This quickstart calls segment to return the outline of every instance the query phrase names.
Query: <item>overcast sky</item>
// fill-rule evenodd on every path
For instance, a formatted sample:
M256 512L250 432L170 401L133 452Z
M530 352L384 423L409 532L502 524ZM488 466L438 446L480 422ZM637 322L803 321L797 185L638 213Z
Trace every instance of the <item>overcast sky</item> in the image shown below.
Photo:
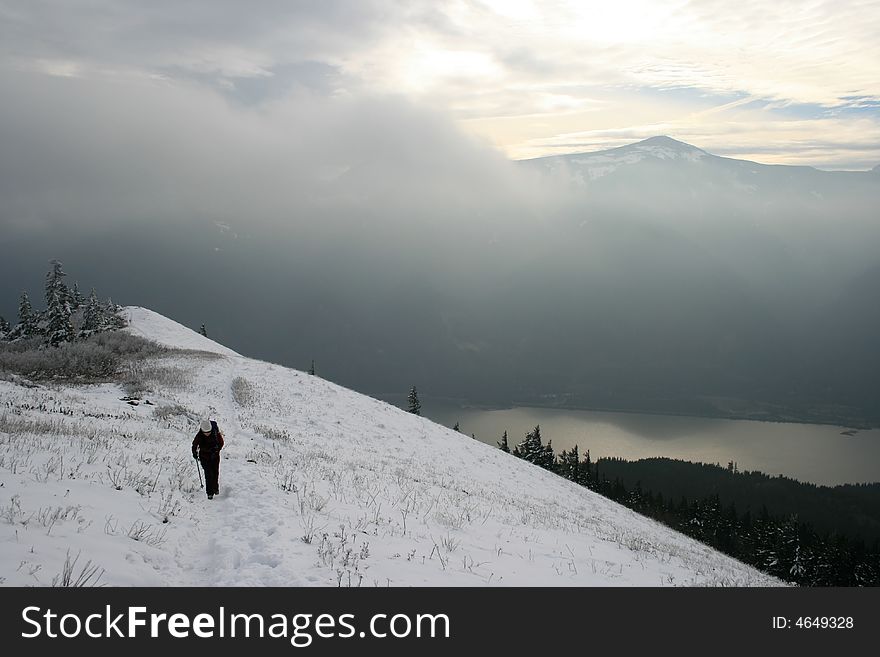
M808 164L823 168L867 169L880 162L880 0L815 0L678 0L670 3L651 0L506 0L458 1L322 0L238 2L219 0L201 2L108 0L0 2L0 93L6 99L44 78L64 78L124 93L162 94L170 87L214 95L254 117L303 94L333 100L365 96L398 97L415 106L426 106L515 159L612 147L664 133L714 153L773 163ZM100 96L112 109L113 93Z

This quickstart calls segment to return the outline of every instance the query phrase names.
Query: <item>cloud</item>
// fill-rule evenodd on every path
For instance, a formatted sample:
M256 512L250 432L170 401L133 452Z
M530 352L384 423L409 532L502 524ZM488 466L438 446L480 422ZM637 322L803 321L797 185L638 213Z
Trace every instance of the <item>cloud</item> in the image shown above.
M749 99L763 101L768 110L763 119L769 126L784 126L785 112L772 113L792 105L814 106L815 129L830 131L835 126L823 121L827 112L844 113L852 107L871 112L880 96L880 83L875 66L880 57L875 36L880 30L880 2L841 5L829 1L806 4L788 1L771 4L750 0L740 3L700 0L679 4L624 0L617 2L546 2L518 3L515 11L506 11L495 3L442 6L459 29L439 35L426 26L390 36L359 56L359 74L378 87L408 89L450 109L474 131L488 135L514 158L553 153L539 149L542 141L568 132L576 121L581 130L625 129L672 122L700 132L707 124L700 112L725 115L724 124L741 120L731 112ZM421 51L454 53L477 48L499 64L489 75L479 67L457 76L401 57L398 65L392 53ZM849 153L828 150L809 163L831 167L854 165ZM693 90L696 94L687 102L672 103L653 92ZM781 148L772 154L783 160L788 154L800 161L798 153ZM721 134L729 136L743 132L724 129ZM849 137L841 134L836 140L846 142ZM607 113L591 111L604 106ZM741 126L754 126L751 118Z
M0 107L0 197L5 198L0 213L0 227L32 231L67 227L88 228L140 222L189 223L200 220L220 221L241 230L270 231L275 228L314 230L318 224L354 225L369 217L388 224L445 219L449 227L471 219L462 209L504 207L517 202L512 166L501 154L462 134L446 116L398 97L366 94L332 95L306 86L260 106L229 102L210 87L189 80L78 78L58 77L0 70L0 88L15 90Z
M78 76L125 78L159 75L169 77L202 76L215 82L276 77L278 72L306 62L319 62L331 67L349 54L367 46L392 27L396 11L392 3L374 0L352 3L335 0L296 2L269 0L247 6L230 0L180 3L163 0L143 4L132 0L100 0L64 3L35 0L26 4L0 2L0 55L7 66L49 72L53 69L76 69Z
M443 0L400 3L389 0L287 2L271 0L246 5L233 1L176 3L168 0L146 3L124 0L56 3L45 0L17 3L0 0L0 67L62 77L117 80L147 79L197 83L245 106L277 102L306 89L318 95L399 95L454 116L467 131L485 137L514 158L554 153L553 140L570 133L624 130L671 123L697 134L714 125L727 137L739 136L757 120L735 112L748 98L765 103L765 126L785 128L785 110L793 105L814 108L815 129L827 132L826 142L849 142L849 134L831 134L837 125L844 132L854 111L876 124L880 90L877 68L880 1L852 3L745 0L691 0L687 2L538 0L465 2ZM829 167L852 166L851 152L831 150L816 155L810 163ZM802 157L784 146L786 139L769 139L781 147L771 153L777 159ZM657 92L694 92L673 100ZM841 120L826 123L829 113Z

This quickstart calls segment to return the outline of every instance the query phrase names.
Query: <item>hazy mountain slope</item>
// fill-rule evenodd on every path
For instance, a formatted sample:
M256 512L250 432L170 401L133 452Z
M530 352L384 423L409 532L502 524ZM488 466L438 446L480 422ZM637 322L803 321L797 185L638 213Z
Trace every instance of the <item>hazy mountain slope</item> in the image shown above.
M170 205L167 221L120 214L125 220L94 230L71 217L65 228L37 236L13 230L2 235L7 257L0 259L0 314L13 319L24 281L34 281L30 298L38 299L45 260L57 256L84 288L99 280L104 294L129 300L199 327L240 353L305 369L314 358L322 375L373 395L404 393L413 382L431 396L455 396L479 403L540 403L552 394L576 407L725 415L730 405L713 405L716 398L734 398L745 416L857 423L880 423L880 379L865 379L859 400L839 384L839 362L873 361L879 349L863 341L841 341L837 361L814 358L826 345L826 334L816 319L830 316L853 282L880 265L880 177L874 172L826 172L806 167L772 166L720 157L668 138L656 138L610 151L504 163L504 179L479 178L469 162L448 177L432 169L417 171L423 187L409 188L396 177L378 180L368 160L292 199L271 222L255 203L230 216ZM854 305L874 303L869 295L851 297Z
M610 363L598 385L623 388L627 381L651 382L656 371L665 374L665 385L649 384L620 405L647 409L646 402L672 391L689 412L704 412L697 400L717 394L774 404L801 418L815 416L810 409L823 409L819 416L877 421L876 384L866 381L867 393L854 398L851 389L821 383L837 379L841 363L876 359L877 343L839 340L831 358L815 358L828 344L826 325L815 318L835 317L843 332L859 331L854 314L838 315L841 294L852 307L871 305L871 295L851 284L878 268L880 181L873 172L827 172L808 167L774 166L716 156L665 136L602 152L552 156L518 163L557 189L563 208L559 211L560 237L550 269L565 267L566 279L584 291L583 321L571 321L571 304L559 304L563 338L555 340L561 350L582 355L579 379L559 388L582 389L585 405L602 405L601 391L590 392L591 380L585 373L603 365L588 354L593 349ZM612 327L619 340L596 333L604 325ZM598 337L578 344L577 334Z
M100 581L114 585L628 585L766 585L774 580L573 484L458 433L313 376L242 357L157 314L138 308L127 308L132 331L172 346L202 351L177 351L148 363L134 372L153 389L139 405L126 404L117 385L27 387L20 382L0 381L0 483L4 498L0 514L0 577L5 584L49 584L62 569L66 553L79 557L75 573L89 560L104 570ZM208 502L201 491L189 449L197 418L208 412L217 418L226 435L220 497Z

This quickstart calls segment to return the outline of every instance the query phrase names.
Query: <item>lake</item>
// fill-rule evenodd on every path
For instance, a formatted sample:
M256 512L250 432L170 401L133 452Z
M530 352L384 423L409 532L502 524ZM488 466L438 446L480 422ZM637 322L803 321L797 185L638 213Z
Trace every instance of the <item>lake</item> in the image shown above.
M615 456L632 460L658 456L726 465L730 460L736 462L740 470L758 470L771 475L781 474L803 481L826 485L880 481L880 429L859 431L851 435L841 434L846 428L833 426L610 412L567 410L521 407L499 410L463 409L459 404L423 398L422 415L451 428L458 421L462 432L494 446L506 429L511 448L535 426L540 425L544 443L551 439L555 452L578 445L582 455L589 448L592 458Z

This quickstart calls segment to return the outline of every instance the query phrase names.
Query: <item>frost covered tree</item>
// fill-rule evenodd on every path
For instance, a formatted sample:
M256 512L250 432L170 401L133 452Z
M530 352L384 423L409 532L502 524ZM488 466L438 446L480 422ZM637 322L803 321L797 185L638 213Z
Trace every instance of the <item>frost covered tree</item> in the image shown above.
M457 421L452 428L453 431L460 432L460 425L458 421Z
M208 337L205 324L201 324L198 333L204 337Z
M113 330L123 328L126 324L124 319L117 314L121 311L121 307L113 302L109 297L102 310L102 321L101 330Z
M537 459L539 453L543 448L541 440L539 425L535 429L527 433L522 441L515 446L512 453L518 457L533 462Z
M316 372L315 367L315 363L314 358L311 362L310 369L309 367L308 374L311 375L315 375Z
M82 319L79 333L80 337L87 337L96 333L118 329L124 326L124 321L116 313L117 306L109 299L104 305L99 300L94 287L84 305Z
M547 469L552 469L554 464L555 458L553 453L551 441L547 445L543 445L540 430L539 424L533 430L526 434L525 438L513 448L513 455L540 466Z
M81 293L78 286L78 282L75 282L72 290L70 294L70 302L72 310L76 310L83 306L86 302L86 300Z
M536 464L548 470L554 470L556 459L552 445L552 439L543 447L543 450Z
M0 316L0 340L4 340L8 337L11 332L11 327L8 321L4 317Z
M497 442L498 446L502 451L506 453L510 453L510 449L508 441L508 435L506 430L505 430L501 439L501 441Z
M54 346L74 340L75 335L71 319L72 311L70 301L70 293L63 280L66 275L62 269L62 263L56 260L49 261L53 268L47 273L45 289L47 308L47 318L46 335L49 343Z
M100 331L103 323L103 312L95 291L93 288L88 299L85 303L85 307L83 313L83 318L80 333L81 336L86 337Z
M418 397L417 390L415 386L413 386L410 391L408 397L408 412L416 415L420 415L421 408L421 404Z
M787 581L800 581L806 572L807 560L806 552L802 544L800 534L800 526L797 514L791 514L782 524L778 531L779 558L779 574Z
M762 509L755 522L753 531L754 563L758 568L775 575L780 574L780 560L778 534L776 525L771 519L766 505L762 505Z
M46 309L41 311L34 310L27 292L22 292L19 307L19 319L18 324L5 332L7 340L17 340L40 336L44 337L46 342L54 346L99 332L118 329L126 325L125 320L118 314L121 308L109 299L105 304L100 303L93 288L89 299L84 299L76 283L72 289L67 287L64 280L66 275L61 262L54 259L50 261L51 268L46 275L45 288Z
M30 337L38 333L38 317L33 310L27 291L23 291L20 298L18 313L19 320L17 326L13 329L12 334L13 339L24 338Z

